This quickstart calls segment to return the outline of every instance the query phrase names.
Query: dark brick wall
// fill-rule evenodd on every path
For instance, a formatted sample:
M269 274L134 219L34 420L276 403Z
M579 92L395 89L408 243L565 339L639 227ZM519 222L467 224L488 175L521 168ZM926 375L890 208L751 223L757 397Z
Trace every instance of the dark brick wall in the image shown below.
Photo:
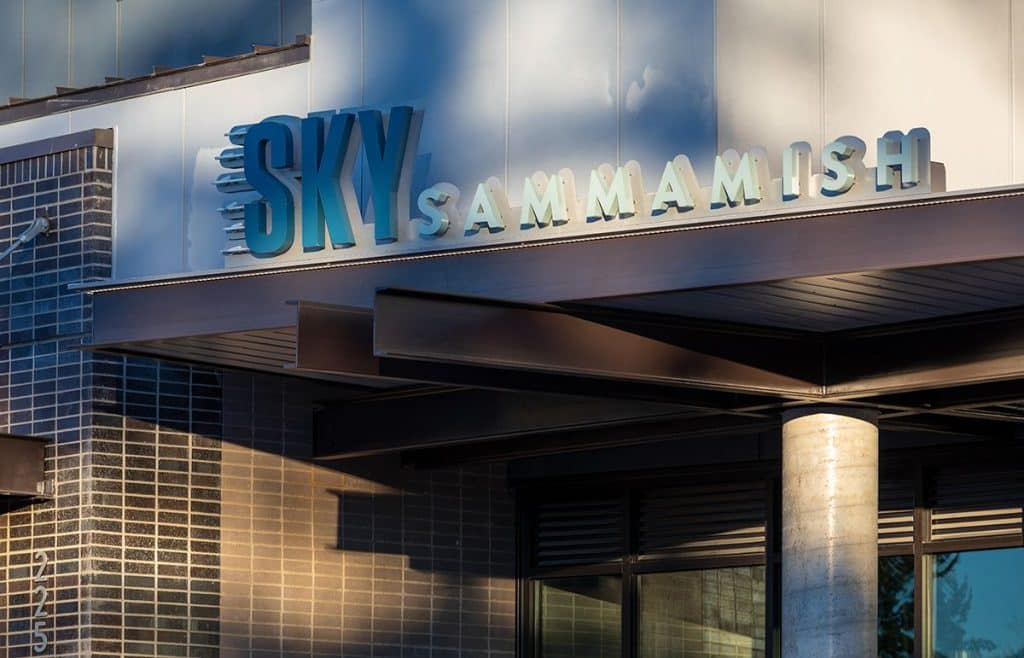
M66 288L67 282L110 276L111 250L111 154L108 148L87 147L0 165L0 240L5 246L22 232L39 212L49 217L55 229L19 249L0 266L0 427L10 433L48 437L46 472L54 484L54 500L9 512L0 520L8 539L2 559L6 572L6 596L2 606L6 629L5 644L9 656L31 655L33 621L44 621L49 646L43 655L82 655L89 639L90 611L86 605L89 568L88 426L92 407L90 384L96 359L72 349L90 328L91 316L87 298ZM34 583L34 554L43 550L49 562L42 583ZM45 595L42 620L35 616L37 606ZM46 594L36 591L37 584L45 585Z
M195 367L79 351L75 348L92 329L89 296L69 290L66 284L111 276L111 151L90 147L0 165L0 243L7 244L41 211L55 222L56 230L23 247L0 266L0 431L48 438L46 472L54 488L52 501L10 505L0 517L0 641L6 656L309 656L510 657L514 649L514 555L511 500L500 465L411 472L389 457L323 464L311 460L313 403L331 397L330 388L288 378L215 372ZM33 623L42 620L48 644L44 653L33 654ZM42 581L35 581L37 552L47 555ZM42 598L45 617L35 617Z
M19 249L0 266L0 411L0 430L48 438L46 472L53 485L53 500L11 509L0 522L8 539L2 557L5 574L5 597L0 603L4 621L6 655L90 655L94 656L217 655L218 594L220 381L218 374L191 368L79 351L75 348L91 329L90 297L68 289L67 283L107 278L111 275L111 149L94 146L0 165L0 242L6 245L39 214L49 217L55 229ZM33 626L42 620L48 648L34 653ZM48 563L40 580L36 578L41 551Z
M505 484L505 469L498 465L418 471L403 468L390 456L328 463L311 462L311 400L329 398L330 390L273 377L224 374L224 442L222 448L222 656L338 656L511 658L514 652L514 543L512 499Z
M89 572L83 583L89 617L92 655L157 656L217 656L219 597L220 375L195 368L142 360L97 357L92 382L93 410L88 435L88 491Z

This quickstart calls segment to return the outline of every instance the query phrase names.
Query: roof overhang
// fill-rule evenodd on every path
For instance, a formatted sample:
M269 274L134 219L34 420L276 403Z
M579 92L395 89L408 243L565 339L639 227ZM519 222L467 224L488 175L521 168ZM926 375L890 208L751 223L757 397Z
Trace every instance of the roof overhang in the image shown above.
M676 404L688 414L724 413L747 422L783 405L829 402L879 405L893 418L924 413L1010 421L1023 415L1015 406L1024 395L1024 186L936 195L746 220L726 225L670 228L367 260L212 273L82 286L94 296L93 348L349 383L344 397L364 398L379 389L415 390L421 384L539 392ZM635 418L627 412L606 422Z

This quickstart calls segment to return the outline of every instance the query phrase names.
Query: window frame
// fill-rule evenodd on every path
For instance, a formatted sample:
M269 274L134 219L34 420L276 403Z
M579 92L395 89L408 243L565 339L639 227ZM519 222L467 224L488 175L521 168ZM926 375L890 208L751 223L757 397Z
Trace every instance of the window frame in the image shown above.
M573 576L617 575L622 578L621 658L636 658L639 650L639 634L638 617L640 576L648 574L754 566L765 566L765 603L764 618L766 658L778 658L778 633L780 591L778 585L781 562L778 515L780 507L779 463L774 461L716 467L685 468L669 473L640 474L632 473L540 484L519 489L516 493L517 525L517 640L516 655L525 658L541 658L540 608L537 604L538 585L542 580ZM768 493L765 505L765 549L760 555L698 557L659 555L639 557L638 532L639 501L645 491L681 484L711 484L726 476L764 480ZM621 557L613 561L578 566L537 568L532 565L533 512L537 503L554 495L559 500L585 499L595 496L620 498L623 502L622 532L625 540Z
M635 658L638 650L638 576L647 573L765 565L765 657L779 658L781 646L781 463L777 459L753 463L678 468L668 471L592 475L522 486L516 490L517 611L516 657L539 658L539 610L534 595L536 580L572 575L620 575L622 579L622 658ZM762 478L768 486L769 496L766 509L765 550L761 557L710 558L649 557L638 560L636 524L638 492L659 487L719 480L723 477ZM928 604L930 581L929 561L932 555L949 552L1024 547L1024 530L1020 534L951 540L932 540L931 533L934 482L939 469L953 469L983 477L987 471L1006 470L1006 464L1024 464L1024 446L997 439L883 451L880 461L880 482L888 473L913 475L913 541L894 545L878 545L877 556L914 556L914 658L931 658L931 616ZM626 499L624 519L626 539L623 557L613 562L577 567L537 569L531 566L531 505L544 496L574 494L582 499L596 491L606 498L613 491L619 491Z
M1007 464L1024 463L1024 449L1009 442L997 441L961 443L935 449L919 448L883 453L880 465L880 479L886 471L913 473L914 489L913 535L911 543L892 546L878 546L878 557L913 555L914 561L914 647L913 658L931 658L934 654L930 603L931 591L931 557L942 553L1001 549L1024 546L1024 534L987 536L952 540L933 540L932 535L932 512L936 505L934 489L939 471L946 470L984 477L986 472L1005 471ZM985 454L978 454L981 447ZM1024 465L1019 468L1024 474Z

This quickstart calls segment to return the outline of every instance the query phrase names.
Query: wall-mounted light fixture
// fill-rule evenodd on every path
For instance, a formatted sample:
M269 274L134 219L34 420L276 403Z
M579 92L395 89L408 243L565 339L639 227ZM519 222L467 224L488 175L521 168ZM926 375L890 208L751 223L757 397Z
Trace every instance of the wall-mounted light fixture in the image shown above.
M7 247L0 253L0 261L4 260L20 246L25 244L31 241L39 235L47 233L51 230L52 225L50 219L46 216L36 216L25 231L20 235Z

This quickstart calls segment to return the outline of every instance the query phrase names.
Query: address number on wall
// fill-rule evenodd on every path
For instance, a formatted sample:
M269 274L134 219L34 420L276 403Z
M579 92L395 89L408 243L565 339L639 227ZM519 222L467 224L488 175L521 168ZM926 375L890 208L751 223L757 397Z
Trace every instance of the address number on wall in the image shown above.
M47 632L47 616L46 605L49 595L46 585L46 572L49 562L49 556L45 551L39 550L34 555L35 567L33 581L34 585L33 594L34 608L32 624L32 645L34 654L43 654L49 646L49 638Z

